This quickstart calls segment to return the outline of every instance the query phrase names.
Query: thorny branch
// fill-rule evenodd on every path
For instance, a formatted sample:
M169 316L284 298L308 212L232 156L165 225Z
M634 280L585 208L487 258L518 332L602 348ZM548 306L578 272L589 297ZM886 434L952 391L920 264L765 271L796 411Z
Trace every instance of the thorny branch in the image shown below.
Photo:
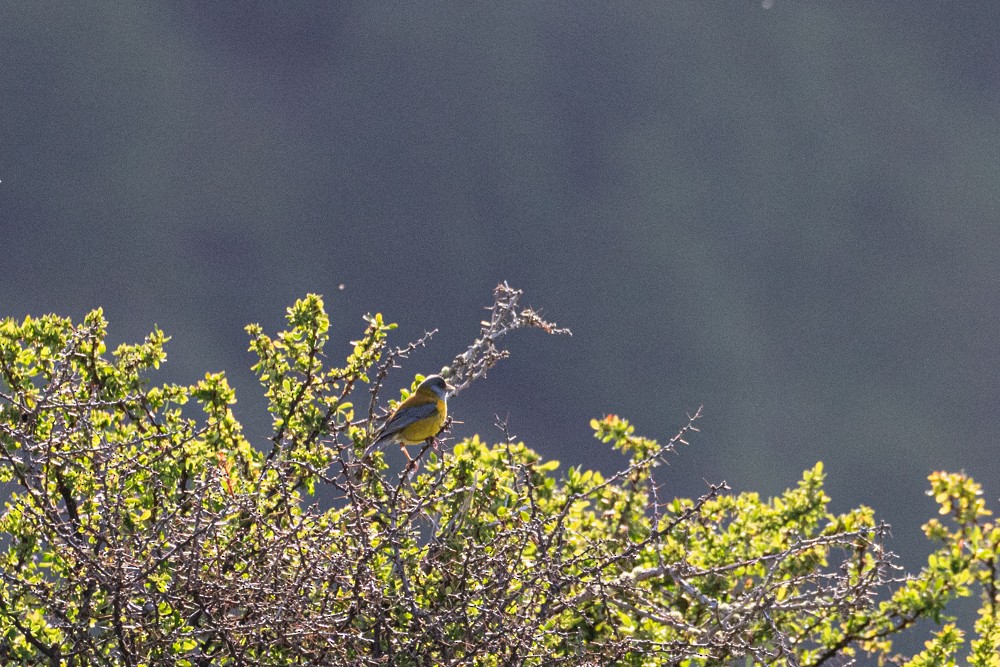
M449 368L450 372L447 378L455 389L453 393L457 394L469 386L475 380L486 376L487 371L509 355L508 351L498 346L499 341L508 334L521 328L537 328L549 334L572 334L567 328L559 328L553 323L546 321L539 312L529 308L519 309L519 301L523 295L523 291L512 288L505 282L498 285L494 291L494 304L487 309L490 313L489 319L482 321L480 335L467 350L456 356Z

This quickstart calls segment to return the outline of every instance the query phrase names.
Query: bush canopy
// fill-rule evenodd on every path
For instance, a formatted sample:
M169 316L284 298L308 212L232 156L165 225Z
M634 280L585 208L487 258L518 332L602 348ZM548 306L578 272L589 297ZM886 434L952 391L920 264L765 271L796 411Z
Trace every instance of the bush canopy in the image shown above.
M164 361L167 336L157 328L143 342L106 350L107 323L98 309L77 323L55 316L0 321L0 480L9 494L0 523L0 662L25 665L732 665L844 665L851 659L916 666L958 664L1000 667L997 576L1000 535L974 481L963 474L935 473L929 480L941 514L923 527L936 547L920 572L904 574L886 545L888 530L868 507L830 514L819 462L781 496L768 499L713 484L698 498L675 498L658 477L668 456L696 430L700 412L692 413L674 437L660 441L637 436L628 421L612 415L591 422L597 439L624 454L622 470L610 475L548 461L500 427L495 443L479 438L424 443L415 454L416 464L393 467L383 451L364 452L395 401L383 399L385 377L431 336L399 348L387 345L391 325L375 314L340 366L328 363L329 319L320 297L311 294L288 309L288 329L272 337L255 324L246 329L274 427L266 446L249 442L230 409L236 398L224 375L212 373L193 386L153 385L148 375ZM515 329L561 330L518 302L522 293L502 284L479 337L443 371L459 393L507 354L500 341ZM944 615L951 599L974 594L983 599L971 639ZM924 618L939 627L915 656L894 655L892 639Z

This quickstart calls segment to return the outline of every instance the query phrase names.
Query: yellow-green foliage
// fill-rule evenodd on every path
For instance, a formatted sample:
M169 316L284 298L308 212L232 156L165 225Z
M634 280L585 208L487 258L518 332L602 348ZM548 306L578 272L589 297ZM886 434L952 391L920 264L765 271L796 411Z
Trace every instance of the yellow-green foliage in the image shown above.
M211 373L193 386L152 385L147 375L164 361L167 337L157 329L142 343L105 351L106 322L98 309L77 325L56 316L0 321L0 478L12 492L0 521L0 661L5 664L352 665L525 664L722 665L737 660L780 665L817 665L866 652L882 662L892 657L892 637L924 617L944 624L906 664L1000 667L997 576L1000 536L975 482L962 474L935 473L930 490L941 511L924 529L936 546L924 570L905 577L893 569L884 527L866 506L837 516L829 512L822 464L815 464L794 487L773 499L711 486L701 498L671 498L656 477L674 444L695 430L693 421L666 443L637 436L628 421L614 416L591 422L600 446L615 447L628 463L614 475L544 460L524 443L508 439L492 445L477 437L422 451L419 470L391 470L382 452L361 458L379 415L370 390L403 352L387 360L386 336L393 327L374 315L340 367L327 367L328 317L319 296L310 295L288 310L288 329L271 338L256 324L247 328L274 426L267 448L250 446L230 408L237 398L223 375ZM976 626L965 634L944 616L949 600L974 593L984 600Z

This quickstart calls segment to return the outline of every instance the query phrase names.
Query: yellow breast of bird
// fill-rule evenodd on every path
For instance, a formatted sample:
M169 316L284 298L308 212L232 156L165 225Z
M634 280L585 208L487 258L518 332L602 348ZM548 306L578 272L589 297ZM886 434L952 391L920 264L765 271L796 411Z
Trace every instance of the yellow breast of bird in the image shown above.
M433 415L409 425L400 431L398 438L401 443L406 444L417 444L437 435L440 431L447 417L447 409L445 401L440 399L435 396L433 400L436 404L436 411Z

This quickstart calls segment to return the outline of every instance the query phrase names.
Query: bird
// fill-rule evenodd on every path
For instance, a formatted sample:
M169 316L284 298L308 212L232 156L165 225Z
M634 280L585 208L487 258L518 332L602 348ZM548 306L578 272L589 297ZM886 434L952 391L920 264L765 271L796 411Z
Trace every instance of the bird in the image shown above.
M410 396L401 402L375 436L365 453L365 457L384 444L396 441L408 459L412 460L405 446L419 443L435 437L441 430L447 418L447 396L455 389L439 375L430 375L424 379Z

